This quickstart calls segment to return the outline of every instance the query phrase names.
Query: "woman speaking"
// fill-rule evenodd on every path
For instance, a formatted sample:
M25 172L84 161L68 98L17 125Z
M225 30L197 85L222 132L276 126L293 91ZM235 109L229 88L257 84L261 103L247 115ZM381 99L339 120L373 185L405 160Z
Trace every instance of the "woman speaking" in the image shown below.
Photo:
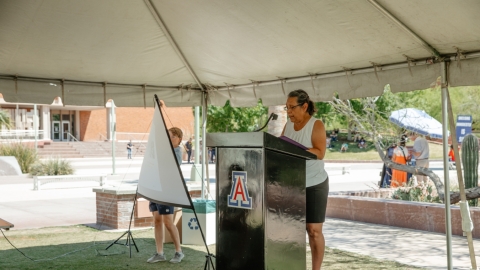
M321 120L316 119L312 116L316 111L314 103L310 99L307 93L303 90L296 90L289 93L285 109L290 120L285 125L282 135L287 137L307 147L309 151L317 156L317 160L306 160L306 229L308 233L312 257L312 270L321 269L325 247L325 241L322 230L325 217L329 189L328 176L324 168L324 163L323 159L325 155L326 145L326 133L324 125Z

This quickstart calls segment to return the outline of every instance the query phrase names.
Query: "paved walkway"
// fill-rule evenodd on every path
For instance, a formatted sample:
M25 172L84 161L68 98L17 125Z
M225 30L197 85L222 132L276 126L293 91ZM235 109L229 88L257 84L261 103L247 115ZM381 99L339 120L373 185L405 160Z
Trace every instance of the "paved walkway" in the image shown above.
M446 238L444 234L421 231L381 225L335 219L326 219L324 226L324 232L327 247L344 250L381 259L393 260L404 264L431 269L447 269ZM454 269L470 269L470 259L466 237L452 236L452 260ZM480 264L480 240L476 239L474 243L475 250L477 254L477 264Z
M33 179L25 176L8 177L2 176L0 180L0 217L14 224L12 230L37 228L49 226L56 226L96 223L95 194L91 188L96 186L95 182L57 183L48 183L41 191L33 191ZM442 234L334 219L327 219L324 227L327 246L383 259L393 260L406 264L433 269L446 269L447 262L445 238ZM330 177L331 191L354 190L362 190L375 188L375 184L378 180L382 164L367 164L349 163L349 173L342 175L342 168L345 164L334 163L325 165ZM138 177L140 170L142 158L130 160L118 158L116 162L116 175L108 177L108 184L114 186L132 185ZM76 170L76 174L111 174L111 159L105 158L96 159L69 159ZM454 269L469 269L469 259L468 250L465 237L453 236L453 261ZM187 180L190 176L192 164L184 164L180 167ZM443 179L443 174L437 164L433 164L435 172ZM480 254L480 240L475 240L475 250ZM211 178L215 177L213 164L209 169Z

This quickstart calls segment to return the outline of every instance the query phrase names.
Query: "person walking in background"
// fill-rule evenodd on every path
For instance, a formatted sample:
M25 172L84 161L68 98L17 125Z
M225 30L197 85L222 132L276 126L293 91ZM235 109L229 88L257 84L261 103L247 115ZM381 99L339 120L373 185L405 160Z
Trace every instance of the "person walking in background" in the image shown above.
M413 157L415 157L417 167L421 167L427 169L429 168L429 146L427 141L425 138L421 137L416 133L411 131L410 135L410 139L415 142L413 148L412 153ZM426 185L428 182L428 177L426 176L417 174L416 177L419 185Z
M214 147L213 146L210 150L210 163L214 163L216 158L216 148Z
M316 111L314 103L310 99L307 93L303 90L296 90L289 93L285 109L290 120L286 124L282 133L285 136L307 147L309 151L317 156L317 160L306 160L306 229L308 234L312 257L312 269L316 270L320 269L323 261L325 246L325 239L323 233L323 225L325 218L329 187L328 175L324 168L324 163L323 159L326 151L326 133L324 125L321 120L316 119L312 116Z
M192 137L192 141L191 139L192 145L192 163L198 162L196 161L195 160L195 154L196 156L195 151L196 151L195 146L195 137Z
M450 145L450 149L448 154L449 158L449 169L452 170L456 168L455 157L453 145L454 144Z
M455 162L455 157L453 145L450 145L450 149L448 154L449 158L450 163L451 162Z
M188 142L187 140L185 147L186 145L187 157L188 155L187 161L189 165L190 163L190 161L192 153L192 138L189 138Z
M409 154L408 150L406 147L406 143L404 139L402 139L397 147L394 149L392 159L393 162L403 165L406 165L408 160ZM392 170L391 187L400 187L406 185L407 181L407 172L393 169Z
M154 222L154 232L156 248L156 253L146 261L149 263L153 263L166 261L166 257L163 250L164 234L163 225L168 230L175 246L175 251L174 257L169 261L172 263L180 263L185 256L182 251L180 244L180 238L178 230L173 221L174 212L174 208L173 206L158 204L150 201L149 206L150 211L153 212ZM178 127L173 127L168 130L171 143L174 149L175 157L180 166L182 163L182 153L180 145L184 133Z
M132 159L132 151L133 145L131 139L127 145L127 159Z

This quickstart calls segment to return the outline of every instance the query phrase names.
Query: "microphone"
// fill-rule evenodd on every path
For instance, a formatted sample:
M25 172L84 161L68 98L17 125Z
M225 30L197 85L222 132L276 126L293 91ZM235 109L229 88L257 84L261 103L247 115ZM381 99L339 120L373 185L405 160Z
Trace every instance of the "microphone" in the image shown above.
M252 132L257 132L262 130L263 129L268 125L269 121L273 119L273 120L277 120L278 116L277 114L273 113L271 113L271 114L263 127L261 127L261 128L254 131Z

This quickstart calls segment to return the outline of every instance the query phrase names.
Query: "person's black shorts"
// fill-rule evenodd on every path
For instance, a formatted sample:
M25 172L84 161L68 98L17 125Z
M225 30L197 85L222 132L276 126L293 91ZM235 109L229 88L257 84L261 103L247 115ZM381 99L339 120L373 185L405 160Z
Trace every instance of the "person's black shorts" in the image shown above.
M149 205L149 210L152 212L159 211L157 212L161 215L165 215L174 214L174 208L173 206L163 205L152 202L150 202Z
M317 185L306 188L306 223L324 223L325 219L327 203L328 199L329 187L329 181L328 176L325 181Z

